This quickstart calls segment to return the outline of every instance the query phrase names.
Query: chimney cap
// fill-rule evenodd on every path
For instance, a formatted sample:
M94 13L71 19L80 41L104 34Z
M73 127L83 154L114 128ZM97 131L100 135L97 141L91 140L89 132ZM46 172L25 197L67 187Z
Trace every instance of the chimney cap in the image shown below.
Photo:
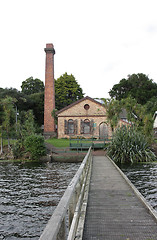
M46 53L49 52L55 54L55 52L54 45L51 43L47 43L46 45L46 49L45 47L44 49Z

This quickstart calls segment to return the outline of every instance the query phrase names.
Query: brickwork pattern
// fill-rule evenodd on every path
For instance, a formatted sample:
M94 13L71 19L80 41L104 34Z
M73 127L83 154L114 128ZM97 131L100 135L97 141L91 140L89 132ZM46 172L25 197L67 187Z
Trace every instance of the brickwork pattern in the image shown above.
M53 45L54 44L46 44L45 53L46 51L45 77L45 90L44 109L44 133L48 133L55 132L55 126L54 119L51 114L51 113L55 107L55 97L54 78L54 57L55 51Z

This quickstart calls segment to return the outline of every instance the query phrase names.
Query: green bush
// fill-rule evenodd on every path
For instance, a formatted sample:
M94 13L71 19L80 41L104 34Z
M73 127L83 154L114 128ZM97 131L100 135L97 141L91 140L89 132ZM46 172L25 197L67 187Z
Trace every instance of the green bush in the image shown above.
M31 155L32 160L33 159L37 159L42 156L46 155L46 149L44 141L44 138L40 135L31 135L27 137L26 138L24 142L24 146L27 153L28 151Z
M21 157L23 153L22 144L21 140L15 140L12 148L13 155L15 159L20 158Z
M113 136L111 143L108 146L107 150L107 154L116 162L123 163L132 162L141 162L152 161L156 159L155 155L150 149L145 137L142 133L138 132L132 127L129 128L125 126L122 127L117 129Z

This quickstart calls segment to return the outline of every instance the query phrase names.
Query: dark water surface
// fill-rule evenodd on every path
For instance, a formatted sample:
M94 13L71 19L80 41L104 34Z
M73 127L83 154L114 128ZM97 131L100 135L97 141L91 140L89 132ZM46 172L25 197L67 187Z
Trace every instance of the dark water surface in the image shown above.
M31 239L35 240L38 239L62 196L64 192L80 165L81 164L67 163L52 163L48 164L34 163L8 163L0 163L0 239L13 240L26 240ZM137 164L128 166L124 165L120 166L123 171L151 205L157 212L157 163L152 163L150 164Z
M48 163L50 164L42 163L10 163L0 163L0 239L14 240L15 239L26 239L24 240L33 239L38 239L51 216L54 210L62 196L65 190L78 169L80 164L68 163Z
M120 167L122 171L126 174L129 179L139 191L145 198L153 208L157 211L157 163L155 162L153 163L146 164L148 163L133 164L129 166L127 165L121 165Z

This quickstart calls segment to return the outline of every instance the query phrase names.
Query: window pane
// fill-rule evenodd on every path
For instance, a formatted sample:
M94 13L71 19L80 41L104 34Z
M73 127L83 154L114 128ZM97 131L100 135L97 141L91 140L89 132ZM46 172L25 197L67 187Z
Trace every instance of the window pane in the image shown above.
M74 124L73 120L69 120L68 123L68 133L70 134L74 134Z
M84 123L84 133L86 134L90 133L90 121L85 120Z

